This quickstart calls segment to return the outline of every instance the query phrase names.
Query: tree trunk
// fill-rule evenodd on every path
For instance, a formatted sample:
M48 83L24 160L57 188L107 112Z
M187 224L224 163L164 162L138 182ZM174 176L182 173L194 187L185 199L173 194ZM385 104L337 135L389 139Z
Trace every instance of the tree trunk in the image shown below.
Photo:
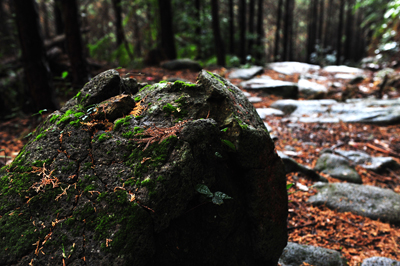
M245 64L246 60L246 47L245 49L246 41L246 0L239 0L239 11L238 9L239 17L239 46L239 56L241 64Z
M276 24L275 41L274 60L275 61L280 61L281 59L279 55L280 41L281 20L282 14L283 0L279 0L277 10L277 19Z
M221 36L219 22L219 15L218 0L211 0L212 23L215 47L217 59L217 64L220 66L225 66L225 54L223 40L222 42Z
M336 64L339 65L341 64L342 48L342 34L343 28L344 10L344 4L345 6L344 0L340 0L339 20L338 26L337 37L337 53Z
M159 8L160 19L161 31L161 46L163 51L168 59L171 60L176 59L176 52L174 35L172 21L172 17L171 0L158 0Z
M311 64L311 57L315 50L316 39L317 27L317 20L316 22L317 16L317 5L316 0L311 0L309 10L309 21L308 30L307 51L307 62Z
M258 0L257 15L257 30L256 28L257 34L257 38L256 43L257 47L256 62L261 65L264 60L264 54L265 56L263 41L264 34L263 25L263 18L264 20L263 11L263 0Z
M289 11L289 18L288 23L289 27L288 34L288 45L287 43L288 49L288 58L286 58L290 61L293 61L293 53L294 49L293 44L294 37L293 30L293 26L294 12L295 2L294 0L290 0Z
M49 20L48 19L47 8L45 0L40 3L40 8L42 12L43 16L43 20L44 38L46 39L50 38Z
M132 56L141 57L142 53L142 38L139 25L140 19L139 15L137 15L136 10L133 10L133 36L135 41L134 50L134 55Z
M253 49L255 32L254 31L255 10L255 0L250 0L249 3L249 10L248 29L249 33L248 40L248 54L252 56L253 58L254 54Z
M125 37L122 25L122 18L121 14L122 10L121 5L121 0L112 0L113 7L115 15L116 36L116 43L118 48L124 42L125 38Z
M30 96L34 103L25 111L32 112L37 112L43 109L55 110L59 107L54 94L52 83L52 79L45 53L42 34L40 29L40 25L37 6L34 0L13 0L16 17L16 23L21 46L24 69L25 76L27 81Z
M201 5L200 0L195 0L195 13L196 21L196 26L195 30L196 36L201 36ZM197 48L197 54L196 59L201 59L202 57L202 47L201 38L197 37L199 38L196 38Z
M84 84L88 82L89 78L89 73L87 67L87 63L85 58L83 54L83 48L80 29L80 19L78 15L78 8L76 0L61 0L62 8L65 27L66 43L67 51L71 65L71 71L73 82L73 86L78 89L82 88Z
M347 16L346 23L346 38L344 46L344 56L346 60L354 60L354 55L352 52L353 41L354 37L353 32L353 20L354 22L353 13L354 1L350 0L348 0L347 13L346 18Z
M283 36L283 52L282 57L283 61L288 61L289 55L289 50L291 46L290 42L291 40L292 20L292 15L293 17L291 5L292 7L292 0L286 0L285 9L284 27Z
M54 0L53 6L54 18L55 25L56 35L60 35L64 34L64 24L61 11L61 0Z
M235 54L234 31L234 9L233 0L229 0L229 51L231 55L233 55Z
M331 32L332 24L332 11L331 14L327 16L325 27L325 33L324 37L323 46L325 49L329 47L330 45L329 39L330 40L332 36ZM333 0L329 0L328 3L327 10L331 11L333 7Z
M320 0L319 13L319 23L317 39L318 39L318 45L319 43L321 47L322 46L323 38L323 34L324 16L324 8L325 0Z

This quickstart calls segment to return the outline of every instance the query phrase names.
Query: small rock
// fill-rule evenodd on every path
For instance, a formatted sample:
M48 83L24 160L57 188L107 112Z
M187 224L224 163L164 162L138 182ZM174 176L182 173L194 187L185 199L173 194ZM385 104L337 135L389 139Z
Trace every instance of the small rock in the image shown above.
M357 74L363 74L364 72L363 70L358 68L350 67L343 65L337 66L333 65L331 66L327 66L322 69L324 71L330 73L340 73Z
M318 93L327 93L328 91L328 89L323 85L313 82L311 82L306 79L300 79L298 82L299 92L305 95L306 96L311 96Z
M202 68L198 62L190 59L184 58L186 59L180 59L168 61L161 64L161 67L170 70L175 70L188 69L194 71L200 71Z
M259 66L252 66L252 67L244 69L236 69L232 71L229 75L229 78L232 79L243 79L247 80L250 79L256 75L262 73L263 71L263 67Z
M314 205L326 205L328 208L335 209L341 212L350 212L373 219L397 224L400 223L400 195L389 189L385 189L373 186L353 184L349 183L333 183L329 184L318 184L315 187L320 191L315 195L310 197L308 202Z
M320 70L320 66L297 62L275 62L277 63L272 63L268 64L268 67L277 72L287 75L292 75L296 73L305 73L311 70L316 71Z
M256 110L259 115L261 119L265 119L268 116L283 116L284 114L283 112L277 109L271 108L257 108Z
M361 266L400 266L400 261L399 261L384 257L373 257L363 260Z
M307 265L330 266L343 266L347 265L346 259L337 251L310 245L303 245L295 243L288 242L278 262L283 266L299 266L304 265L304 261Z
M313 168L318 171L322 171L322 173L327 174L335 178L346 181L354 183L362 183L362 179L354 168L350 166L349 162L344 157L333 154L325 153L317 160L316 166Z

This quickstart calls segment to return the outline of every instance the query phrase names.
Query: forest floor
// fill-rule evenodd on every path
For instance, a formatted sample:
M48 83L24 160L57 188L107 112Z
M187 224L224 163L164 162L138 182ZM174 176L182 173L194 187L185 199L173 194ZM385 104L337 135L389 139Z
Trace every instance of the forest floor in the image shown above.
M341 213L323 206L315 207L307 203L308 198L318 192L311 187L314 183L304 175L297 173L287 174L287 184L298 183L310 187L308 191L299 190L294 185L289 191L289 206L288 225L289 241L304 244L312 245L340 251L349 261L351 265L359 265L366 257L381 256L400 260L400 226L381 222L347 212ZM287 123L281 117L267 117L264 121L268 123L277 137L275 142L276 150L283 151L285 146L289 145L296 149L292 156L297 162L310 167L314 167L322 149L331 147L340 144L342 149L355 150L354 143L358 144L357 148L365 151L372 156L391 156L400 164L400 156L392 156L400 153L400 126L378 126L374 125L338 123L332 124L302 123L297 127L286 127ZM45 118L47 114L33 116L20 117L7 121L0 121L0 164L10 163L29 139L25 137ZM131 76L142 82L156 82L173 77L178 77L192 82L196 82L197 72L185 71L170 71L155 67L150 67L140 70L130 70L122 69L118 70L122 76ZM372 185L384 188L389 188L400 194L400 169L380 174L356 166L356 170L361 175L364 185ZM298 82L298 75L284 77L271 70L265 70L264 74L276 79ZM254 104L256 108L267 107L280 97L273 96L251 95L262 97L264 101ZM206 69L227 77L230 72L223 68ZM331 182L340 182L336 179L321 174ZM238 84L240 80L232 80L233 84ZM317 145L307 145L310 141ZM69 99L61 99L62 103Z

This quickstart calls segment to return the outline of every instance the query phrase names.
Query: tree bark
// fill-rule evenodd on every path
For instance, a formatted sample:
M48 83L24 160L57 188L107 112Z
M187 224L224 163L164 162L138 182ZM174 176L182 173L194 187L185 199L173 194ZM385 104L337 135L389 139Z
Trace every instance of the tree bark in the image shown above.
M121 0L112 0L113 7L115 15L116 36L116 43L118 48L124 42L125 38L125 37L122 25L122 17L121 13L122 11L121 4Z
M239 16L239 42L239 56L241 64L245 64L246 60L246 46L245 48L246 42L246 0L239 0L239 12L238 10Z
M195 15L197 22L195 30L196 36L201 36L201 5L200 0L195 0ZM201 59L202 57L202 49L201 38L196 38L197 46L197 54L196 59Z
M256 62L261 65L264 60L264 54L265 56L263 41L264 34L263 25L264 16L263 15L263 0L258 0L257 15L257 30L256 28L257 34L257 38L256 43L257 47Z
M279 49L280 47L280 36L281 24L282 10L283 4L283 0L279 0L277 10L277 19L276 24L275 41L274 60L275 61L280 61Z
M330 40L332 36L331 32L332 24L332 13L331 15L327 15L326 24L325 23L325 28L324 32L325 32L323 44L323 46L325 49L329 47L330 45L329 39ZM333 0L329 0L328 3L327 10L332 10L333 6Z
M177 54L176 53L175 42L172 21L172 17L171 0L158 0L159 8L160 19L161 29L161 46L163 51L168 59L171 60L176 59Z
M211 0L212 23L215 47L217 59L217 64L220 66L225 66L225 53L223 41L222 42L219 21L219 15L218 0Z
M284 27L283 38L283 53L282 57L283 61L288 61L290 56L291 43L292 39L291 37L292 27L292 19L293 15L292 11L292 6L294 5L293 0L286 0L285 9Z
M26 111L31 112L37 112L43 109L55 110L59 107L55 97L52 82L52 78L46 57L42 34L40 29L40 25L38 13L38 8L34 0L13 0L16 17L16 23L22 52L24 71L28 86L29 94L33 101L32 105L28 107Z
M317 39L318 39L318 45L319 43L321 47L322 46L323 40L323 34L324 16L324 8L325 0L320 0L319 11L319 23Z
M229 51L231 55L234 55L235 53L234 33L234 9L233 0L229 0Z
M66 42L67 51L71 65L71 71L73 82L72 82L74 87L79 89L83 87L84 84L88 82L89 78L89 74L86 60L83 54L83 48L81 35L80 28L80 19L78 15L78 8L76 0L61 0L64 23L65 26Z
M350 0L347 1L346 30L346 38L344 46L344 56L346 60L354 60L354 55L352 52L353 41L354 37L353 32L353 23L354 19L353 14L354 1Z
M311 59L313 52L314 54L316 41L317 23L316 19L317 17L317 5L316 0L311 0L309 10L309 21L308 30L307 51L307 58L306 62L311 63Z
M54 0L53 6L53 10L55 22L56 35L62 35L64 32L64 24L61 11L61 0Z
M255 0L250 0L249 3L249 10L248 29L249 33L248 40L248 54L252 56L253 58L254 54L253 50L255 31L254 33L254 28L255 10Z
M344 7L345 3L344 0L340 0L339 20L338 24L337 39L337 53L336 64L339 65L341 64L342 48L342 35L343 27L344 11Z
M46 2L44 1L43 0L40 4L41 11L43 15L43 21L44 37L45 39L50 38L50 33L49 22L48 18Z

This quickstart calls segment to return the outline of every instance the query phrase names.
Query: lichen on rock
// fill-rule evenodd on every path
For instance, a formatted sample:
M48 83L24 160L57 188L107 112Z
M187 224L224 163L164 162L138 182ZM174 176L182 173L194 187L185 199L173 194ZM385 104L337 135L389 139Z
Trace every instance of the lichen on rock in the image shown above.
M13 163L0 171L0 236L3 240L0 245L0 259L4 265L63 265L167 265L171 264L184 265L275 265L287 241L286 225L287 199L284 169L262 120L240 90L222 77L202 70L196 84L181 82L153 84L139 89L137 82L120 79L117 71L109 70L96 77L60 110L53 113L39 126ZM199 193L199 185L208 189L209 194Z

